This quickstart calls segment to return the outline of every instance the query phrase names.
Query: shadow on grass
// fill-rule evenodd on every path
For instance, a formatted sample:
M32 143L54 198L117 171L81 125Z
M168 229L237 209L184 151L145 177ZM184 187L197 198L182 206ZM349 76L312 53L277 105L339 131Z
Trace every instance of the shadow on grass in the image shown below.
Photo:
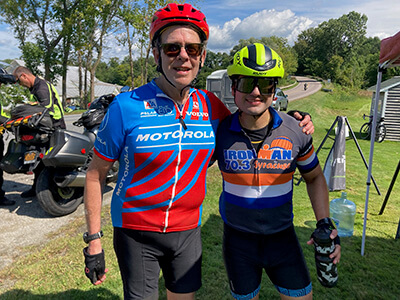
M101 300L117 300L121 299L118 295L114 294L105 288L101 287L96 287L89 291L83 291L74 289L58 293L46 294L45 295L35 294L29 291L23 290L12 290L5 293L1 295L1 299L6 300L16 299L20 300L24 299L35 300L48 299L61 300L65 299L66 300L94 299Z
M388 238L366 237L365 255L361 257L361 236L357 235L352 237L342 238L342 257L338 267L339 273L339 281L337 287L329 289L321 286L317 280L315 266L313 247L306 244L315 227L315 219L311 217L295 227L309 270L313 286L313 299L319 300L356 299L399 299L400 283L400 262L398 258L400 247L400 240L394 240L394 233L389 233ZM218 214L210 214L202 227L203 256L202 267L202 275L203 285L196 294L196 300L231 300L228 282L222 257L223 222ZM42 295L28 291L15 289L0 295L1 299L19 300L30 299L122 299L117 295L103 287L94 287L87 291L73 289L57 293L44 294ZM260 300L269 299L279 299L279 296L273 285L264 273L261 286ZM159 287L160 300L166 299L164 281L160 278Z
M306 244L315 227L315 220L311 218L301 226L295 227L309 270L312 281L314 299L330 299L334 300L341 299L399 299L400 283L400 264L398 257L400 246L400 240L395 240L394 237L386 239L367 236L366 241L365 255L361 257L361 236L342 238L342 256L338 267L339 273L339 281L337 287L329 289L319 284L316 274L314 255L314 248ZM196 299L200 300L219 299L232 299L222 258L222 246L223 222L219 215L209 215L208 219L203 225L202 230L203 252L203 285L196 295ZM267 299L278 299L279 295L267 276L263 274L260 296L260 300Z

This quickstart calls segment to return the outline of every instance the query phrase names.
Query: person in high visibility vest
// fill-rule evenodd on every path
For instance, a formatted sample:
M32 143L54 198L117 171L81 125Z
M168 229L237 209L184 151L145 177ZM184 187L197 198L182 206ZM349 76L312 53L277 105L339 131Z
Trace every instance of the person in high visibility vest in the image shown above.
M11 206L17 203L13 200L8 199L5 195L5 192L2 187L3 187L4 180L3 175L3 171L4 170L0 169L0 206ZM0 114L1 112L0 119L0 124L3 124L9 117L3 110L3 105L1 99L0 100ZM1 134L0 141L0 161L3 157L4 149L4 142L3 137ZM1 87L1 81L0 83L0 89Z
M30 97L30 104L36 104L49 109L49 113L52 119L54 127L65 129L66 127L64 119L64 112L62 102L54 85L47 81L34 75L31 70L23 66L19 66L12 72L16 80L20 85L28 88L31 94ZM24 198L34 197L36 193L35 189L38 176L43 168L39 166L34 170L35 176L33 185L31 189L21 193L21 197Z
M54 85L49 82L34 75L27 67L19 66L14 70L13 74L17 81L21 86L27 87L31 91L30 100L31 104L38 104L44 107L49 108L49 112L52 118L53 122L53 126L65 129L66 127L64 120L64 112L62 102Z

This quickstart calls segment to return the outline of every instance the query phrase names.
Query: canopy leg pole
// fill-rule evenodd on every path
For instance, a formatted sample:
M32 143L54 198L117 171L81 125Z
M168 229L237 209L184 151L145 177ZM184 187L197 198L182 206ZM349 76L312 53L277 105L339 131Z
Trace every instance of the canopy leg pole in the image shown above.
M365 244L365 238L367 221L368 209L369 193L371 181L371 177L373 158L374 145L376 133L377 115L378 105L380 94L382 75L383 69L379 66L377 78L377 84L376 88L374 105L372 125L371 133L370 150L369 157L368 172L366 186L366 195L364 215L364 219L361 250L361 255L364 256Z
M394 174L388 190L383 203L380 210L379 215L382 215L386 206L388 200L392 190L395 182L399 173L400 169L400 159L399 161L396 170Z
M339 116L338 115L328 131L327 132L323 140L316 151L316 155L318 155L318 154L325 142L328 138L330 133L334 127L335 125L338 121ZM302 182L303 178L304 177L300 177L298 181L295 185L298 186Z
M347 118L347 116L345 119L351 135L354 141L362 159L367 170L368 170L368 165L365 158L361 148L353 131ZM374 178L372 174L371 173L371 178L376 190L379 196L381 193Z

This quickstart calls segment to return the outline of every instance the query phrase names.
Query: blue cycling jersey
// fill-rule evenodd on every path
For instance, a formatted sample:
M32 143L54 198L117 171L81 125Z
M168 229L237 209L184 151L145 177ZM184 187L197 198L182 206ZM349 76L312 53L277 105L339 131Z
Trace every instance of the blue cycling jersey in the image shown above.
M314 151L311 136L304 134L299 126L297 120L270 107L269 109L272 117L272 128L263 141L260 150L256 152L248 136L241 127L238 112L224 120L220 126L217 137L216 156L223 179L223 191L220 197L220 213L225 223L238 230L258 234L272 234L283 230L292 225L293 213L292 204L293 192L293 175L297 167L302 174L312 171L319 163L317 156Z
M118 180L112 197L111 212L113 226L141 230L164 232L190 230L200 225L202 204L206 191L205 181L207 168L215 147L215 133L220 121L230 114L222 102L210 92L194 89L190 89L190 96L181 109L177 106L175 102L160 90L154 81L130 92L118 95L111 104L99 130L95 145L95 154L108 161L120 160Z

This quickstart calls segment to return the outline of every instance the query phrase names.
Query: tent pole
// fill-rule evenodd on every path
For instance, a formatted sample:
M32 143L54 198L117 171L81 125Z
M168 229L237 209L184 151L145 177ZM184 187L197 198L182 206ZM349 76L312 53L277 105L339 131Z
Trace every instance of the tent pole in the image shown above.
M338 121L339 116L338 115L328 131L327 132L323 140L316 151L316 155L318 155L318 154L325 142L329 136L330 132L331 132L335 125ZM302 182L303 178L304 177L300 177L298 181L295 185L298 186Z
M348 120L346 116L346 123L349 129L351 135L354 141L362 159L367 170L368 170L368 165L362 151L361 147L360 147L356 137ZM371 178L374 185L379 196L381 193L372 173L371 174Z
M400 159L399 161L396 170L394 174L388 190L383 203L382 204L381 209L379 213L379 215L382 215L386 206L387 203L392 190L395 182L400 171Z
M369 157L368 172L366 186L366 197L365 204L364 219L361 250L361 255L364 256L365 244L365 237L367 221L368 209L369 194L371 181L371 177L373 158L374 145L376 133L377 116L378 104L380 96L380 90L382 78L383 69L379 65L378 71L374 105L371 131L370 150Z

